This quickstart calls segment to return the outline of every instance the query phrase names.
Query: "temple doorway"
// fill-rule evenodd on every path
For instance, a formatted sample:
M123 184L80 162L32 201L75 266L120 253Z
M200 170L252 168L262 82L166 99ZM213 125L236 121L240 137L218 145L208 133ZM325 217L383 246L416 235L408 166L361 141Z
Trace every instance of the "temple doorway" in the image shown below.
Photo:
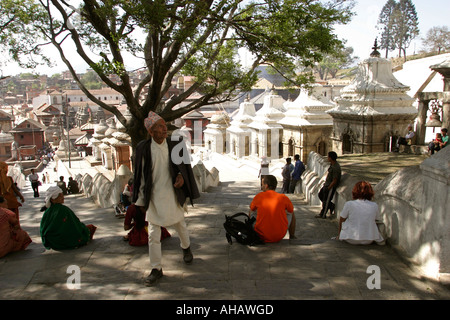
M352 152L352 143L351 138L349 134L343 134L342 143L342 150L343 154L353 153Z

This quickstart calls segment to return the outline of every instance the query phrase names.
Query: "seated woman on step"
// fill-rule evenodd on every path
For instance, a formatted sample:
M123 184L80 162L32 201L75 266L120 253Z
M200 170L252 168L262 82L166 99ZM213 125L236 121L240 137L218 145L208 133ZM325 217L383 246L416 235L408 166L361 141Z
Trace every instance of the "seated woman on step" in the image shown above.
M145 219L145 214L141 210L137 210L135 204L130 204L127 209L124 224L124 230L126 231L130 230L127 235L123 239L130 242L128 243L133 246L142 246L148 244L148 223ZM171 236L165 227L161 227L161 241L166 238Z
M32 241L27 232L21 229L19 222L14 212L13 212L7 208L8 206L7 202L3 196L0 196L0 258L8 254L8 253L23 250L25 250Z
M367 245L373 243L374 241L378 244L384 244L384 240L380 234L376 222L380 217L378 205L372 201L374 194L372 186L367 181L358 181L355 185L352 191L353 201L347 201L340 215L339 228L339 234L338 239L353 244Z
M58 186L54 186L47 189L46 204L40 211L46 210L45 211L40 224L40 232L43 245L48 249L60 250L77 248L86 244L92 239L96 229L95 225L87 225L83 224L71 209L64 205L64 197L63 192Z

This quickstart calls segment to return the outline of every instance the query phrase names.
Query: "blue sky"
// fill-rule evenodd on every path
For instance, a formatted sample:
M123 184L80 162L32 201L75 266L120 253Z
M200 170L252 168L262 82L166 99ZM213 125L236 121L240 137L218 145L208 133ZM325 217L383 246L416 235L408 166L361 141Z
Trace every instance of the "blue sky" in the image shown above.
M344 26L337 26L336 31L341 39L347 39L347 45L354 48L354 55L358 56L361 60L368 57L372 51L372 48L375 38L380 34L376 28L378 17L387 0L356 0L357 3L354 9L356 14L350 23ZM450 4L449 0L412 0L417 12L419 23L420 35L414 40L406 51L408 55L419 51L423 44L419 38L425 35L430 28L436 26L448 26L450 29ZM394 57L398 56L398 51L389 53L389 57ZM384 51L382 55L384 58Z

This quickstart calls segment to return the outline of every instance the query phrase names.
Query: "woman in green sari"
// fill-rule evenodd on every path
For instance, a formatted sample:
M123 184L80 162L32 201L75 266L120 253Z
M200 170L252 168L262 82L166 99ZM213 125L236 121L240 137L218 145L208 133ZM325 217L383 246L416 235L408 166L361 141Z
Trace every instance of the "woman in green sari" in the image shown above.
M93 237L96 227L92 225L87 225L83 224L71 209L64 205L64 197L63 192L59 187L53 186L48 189L46 199L45 211L40 224L40 232L43 245L48 249L62 250L63 249L73 249L85 245Z

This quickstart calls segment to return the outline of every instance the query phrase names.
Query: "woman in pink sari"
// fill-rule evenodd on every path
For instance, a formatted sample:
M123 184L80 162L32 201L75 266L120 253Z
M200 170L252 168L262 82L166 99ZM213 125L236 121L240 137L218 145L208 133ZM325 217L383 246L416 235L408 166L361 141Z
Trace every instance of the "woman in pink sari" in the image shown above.
M21 229L17 218L15 213L8 209L7 208L8 205L6 201L3 196L0 196L0 258L11 252L25 250L32 241L27 232Z

